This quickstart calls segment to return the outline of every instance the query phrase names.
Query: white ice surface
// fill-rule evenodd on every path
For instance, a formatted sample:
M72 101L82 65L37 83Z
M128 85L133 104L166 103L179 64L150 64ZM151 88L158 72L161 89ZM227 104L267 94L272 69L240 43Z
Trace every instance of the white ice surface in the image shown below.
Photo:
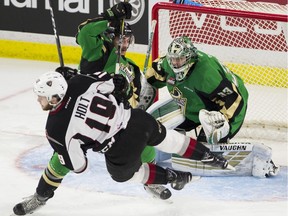
M104 216L108 215L127 216L226 216L230 215L237 216L284 216L288 214L287 185L287 143L278 143L272 142L267 144L273 148L273 159L283 167L281 174L273 179L256 179L252 177L209 178L203 178L189 185L181 191L172 191L173 196L170 202L165 202L150 198L143 189L141 185L124 183L114 183L106 172L102 156L95 154L89 154L90 164L86 173L78 175L70 173L56 192L54 198L48 201L47 205L32 215L45 216ZM11 215L13 206L23 198L34 193L38 180L50 157L51 151L44 135L45 122L47 114L41 110L32 91L32 83L37 77L48 70L52 70L59 66L55 63L20 60L0 58L0 169L1 173L0 184L0 216L6 216Z

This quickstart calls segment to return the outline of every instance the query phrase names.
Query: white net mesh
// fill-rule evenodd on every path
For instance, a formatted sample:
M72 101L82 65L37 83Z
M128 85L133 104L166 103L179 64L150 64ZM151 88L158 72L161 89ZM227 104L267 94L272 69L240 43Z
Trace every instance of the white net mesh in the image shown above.
M246 120L242 130L238 133L250 137L251 135L256 136L245 129L258 127L262 131L259 135L261 138L267 135L267 131L275 131L268 135L273 139L287 140L287 122L288 118L287 103L287 89L288 85L287 54L288 49L287 42L287 6L283 6L275 4L226 1L211 1L195 0L198 2L212 9L205 13L197 10L198 7L185 6L185 12L182 5L178 5L170 3L164 3L172 8L158 9L158 37L154 38L154 48L156 43L158 47L157 55L162 55L166 54L167 48L173 38L183 35L189 36L196 47L200 50L215 56L223 63L228 66L230 70L242 77L246 84L250 95ZM257 12L264 12L272 15L266 16ZM230 17L228 9L233 9ZM237 10L245 10L245 17L243 17L243 12ZM283 134L279 136L279 131Z

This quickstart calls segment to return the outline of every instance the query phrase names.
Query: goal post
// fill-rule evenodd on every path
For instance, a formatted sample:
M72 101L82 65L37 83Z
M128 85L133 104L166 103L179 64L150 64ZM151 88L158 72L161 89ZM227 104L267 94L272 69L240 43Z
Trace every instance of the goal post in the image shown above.
M232 71L242 77L249 91L249 98L247 115L242 128L239 133L243 137L287 141L288 95L288 63L287 26L288 24L287 5L270 4L272 3L220 0L194 0L203 6L180 5L166 2L159 2L154 5L152 9L152 19L157 20L157 24L154 34L154 40L152 48L152 58L153 60L160 56L165 55L168 47L173 38L184 35L188 36L199 50L215 56Z

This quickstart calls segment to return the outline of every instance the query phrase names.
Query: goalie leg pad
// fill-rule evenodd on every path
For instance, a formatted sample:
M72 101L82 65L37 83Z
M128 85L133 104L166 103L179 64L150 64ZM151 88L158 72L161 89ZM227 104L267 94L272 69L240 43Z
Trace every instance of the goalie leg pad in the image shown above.
M253 145L253 155L254 155L252 167L252 176L263 178L271 176L274 176L278 174L280 169L279 166L276 166L271 159L272 155L272 149L262 144L261 144L258 143Z
M273 176L276 176L279 172L279 167L275 166L275 165L272 160L264 160L256 156L253 159L252 176L262 178Z

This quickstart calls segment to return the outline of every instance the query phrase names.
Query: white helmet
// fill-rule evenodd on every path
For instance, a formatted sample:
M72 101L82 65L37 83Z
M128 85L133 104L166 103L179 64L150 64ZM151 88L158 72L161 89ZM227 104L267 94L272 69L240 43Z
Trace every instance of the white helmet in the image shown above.
M60 103L64 97L66 93L68 86L68 85L65 79L60 73L53 71L42 74L36 81L35 80L33 91L34 89L35 94L39 96L45 96L47 99L50 105L54 106ZM58 97L59 101L57 104L51 104L52 97Z
M193 44L189 38L185 36L180 36L182 37L176 37L171 43L168 48L168 52L166 56L167 59L170 66L173 70L174 73L177 81L181 81L184 79L192 65L197 61L198 56L196 46L195 48ZM172 59L179 59L182 58L185 60L182 65L175 66L172 62Z

